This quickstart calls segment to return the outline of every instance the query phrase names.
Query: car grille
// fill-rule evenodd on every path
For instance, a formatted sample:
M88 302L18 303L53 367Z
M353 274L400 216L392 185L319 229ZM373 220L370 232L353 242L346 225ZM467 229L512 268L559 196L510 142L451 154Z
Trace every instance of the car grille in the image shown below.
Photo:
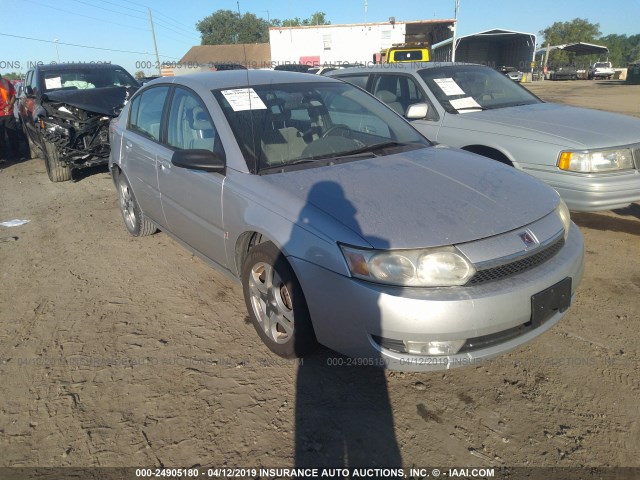
M555 255L564 246L564 238L560 237L557 241L545 247L541 250L529 256L498 266L488 268L484 270L479 270L466 285L475 285L491 281L500 280L531 269L547 261Z
M636 146L638 147L633 148L633 156L635 160L635 168L639 170L640 170L640 146Z

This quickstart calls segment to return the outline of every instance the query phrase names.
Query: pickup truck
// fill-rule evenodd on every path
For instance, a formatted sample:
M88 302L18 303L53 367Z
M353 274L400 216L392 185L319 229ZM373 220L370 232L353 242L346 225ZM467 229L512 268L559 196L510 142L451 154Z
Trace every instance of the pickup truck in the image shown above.
M597 62L592 65L589 68L587 76L588 76L588 79L592 80L595 78L604 79L602 78L610 79L613 77L614 73L611 62Z

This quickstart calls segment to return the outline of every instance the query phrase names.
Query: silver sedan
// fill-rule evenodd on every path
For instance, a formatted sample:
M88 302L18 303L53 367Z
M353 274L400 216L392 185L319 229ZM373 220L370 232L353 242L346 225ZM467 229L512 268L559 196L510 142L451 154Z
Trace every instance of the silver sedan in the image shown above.
M332 72L328 74L365 88L411 121L416 128L431 140L467 150L515 167L544 181L558 191L572 211L594 211L621 208L640 200L640 120L617 114L544 102L518 84L491 68L479 65L442 63L381 65L364 68L352 68ZM409 112L407 108L417 104L421 106Z
M259 336L274 353L287 357L304 356L320 343L355 359L356 363L405 370L430 370L465 365L499 355L535 338L555 325L568 310L583 274L583 239L557 193L532 177L479 156L446 147L436 147L379 100L352 85L329 78L288 72L227 71L153 80L137 92L110 128L111 152L110 164L126 229L135 237L161 230L242 284L249 314Z

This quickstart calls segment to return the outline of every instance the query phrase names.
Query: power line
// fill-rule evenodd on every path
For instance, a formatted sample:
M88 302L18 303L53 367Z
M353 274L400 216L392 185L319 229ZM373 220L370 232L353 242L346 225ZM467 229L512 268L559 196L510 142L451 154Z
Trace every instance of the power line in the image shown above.
M141 13L146 13L146 11L144 10L135 9L130 7L125 7L119 4L109 1L105 0L101 0L103 4L104 3L110 4L120 8L124 8Z
M187 38L193 39L198 38L197 35L193 34L192 31L188 34L175 30L157 20L154 22L159 26L175 33L183 36ZM81 0L72 0L78 3L86 5L91 7L118 14L123 15L125 12L115 10L108 8L100 6ZM127 14L130 18L134 18L142 20L146 22L148 20L147 18L129 14ZM125 8L124 6L119 8Z
M73 0L73 1L96 8L107 11L115 13L122 15L124 13L123 12L99 6L86 2L82 0ZM133 15L129 14L126 14L131 18L135 18L143 20L148 20L146 18Z
M171 17L161 12L149 5L144 4L129 0L120 0L127 4L140 6L144 8L151 8L154 16L159 16L164 17L168 20L176 24L182 28L192 31L194 27L178 21ZM146 10L142 11L141 10L133 9L138 12L146 13ZM110 3L116 5L115 3L104 0L105 3ZM125 8L131 8L129 7L122 7Z
M52 7L48 5L42 4L33 0L26 0L35 4L43 7L52 9L57 11L95 20L105 23L121 26L127 28L133 28L139 31L141 30L150 31L150 29L146 29L129 25L126 25L115 22L109 21L102 19L85 15L70 11L58 8L59 7Z
M26 0L37 5L44 7L53 9L57 11L95 20L100 22L123 27L128 28L134 29L138 31L142 31L151 32L150 28L145 28L122 24L115 22L70 11L42 4L33 0ZM176 38L169 35L164 34L163 36L174 40L180 42L184 42L185 40ZM73 0L91 6L95 6L81 0ZM173 32L179 34L180 34L188 38L186 35L179 32ZM139 18L146 21L148 19L132 16L135 18ZM192 36L191 39L197 38L197 36ZM121 14L123 12L115 12ZM163 26L163 28L171 29ZM174 56L169 58L175 58Z
M194 38L198 38L198 36L194 34L186 34L179 31L177 31L165 25L158 20L154 18L154 23L159 26L175 33L184 36L184 37L193 39Z
M10 34L0 33L1 36L16 38L46 43L54 43L60 45L71 46L75 47L92 49L106 51L110 51L114 52L135 54L146 55L153 55L149 52L144 52L115 49L76 44L63 42L59 42L48 40L22 36ZM159 55L159 56L172 59L178 60L178 58L165 55Z

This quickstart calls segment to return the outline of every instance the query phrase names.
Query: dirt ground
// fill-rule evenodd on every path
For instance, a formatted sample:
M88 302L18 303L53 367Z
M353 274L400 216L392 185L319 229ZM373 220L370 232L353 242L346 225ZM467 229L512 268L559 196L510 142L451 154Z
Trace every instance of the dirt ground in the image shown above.
M615 212L572 215L586 239L586 272L574 306L556 327L529 345L485 364L437 373L406 374L361 367L331 366L338 354L323 349L301 365L274 357L261 343L247 319L241 288L162 234L133 239L126 233L117 205L115 188L105 167L86 171L73 182L50 184L41 159L12 164L0 164L0 220L28 219L28 225L0 229L0 466L56 466L275 467L343 465L481 467L522 466L640 466L640 204ZM526 85L543 99L623 112L640 118L640 88L613 81L546 82Z

